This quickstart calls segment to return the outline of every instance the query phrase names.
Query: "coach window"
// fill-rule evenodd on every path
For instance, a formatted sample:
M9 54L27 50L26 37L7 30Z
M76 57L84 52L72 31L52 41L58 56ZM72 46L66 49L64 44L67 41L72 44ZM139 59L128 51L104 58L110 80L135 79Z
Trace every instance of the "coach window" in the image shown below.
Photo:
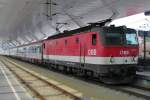
M33 53L36 53L36 49L37 48L33 47Z
M33 47L33 53L36 53L36 47Z
M68 43L67 39L66 41L65 39L65 45L69 44Z
M43 47L39 46L39 53L42 53L42 48Z
M96 45L96 44L97 40L96 42L97 36L96 34L92 34L92 45Z

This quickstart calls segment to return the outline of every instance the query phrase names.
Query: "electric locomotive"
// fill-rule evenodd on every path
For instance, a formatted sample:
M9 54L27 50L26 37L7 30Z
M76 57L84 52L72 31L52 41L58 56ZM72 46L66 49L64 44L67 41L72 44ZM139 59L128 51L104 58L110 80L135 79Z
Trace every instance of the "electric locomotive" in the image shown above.
M128 83L134 78L136 71L136 67L138 60L138 54L139 50L137 37L136 32L134 29L127 28L123 26L118 27L112 26L101 26L101 24L96 24L81 28L76 30L68 31L67 31L62 34L55 35L50 37L46 40L43 43L43 62L48 64L50 63L55 65L54 68L78 74L83 74L86 76L90 76L99 78L99 79L105 83L112 84Z
M123 26L116 27L114 26L103 26L104 23L95 23L88 26L70 31L64 31L64 33L57 34L50 37L42 41L40 41L33 43L13 48L8 51L13 52L12 55L17 57L18 58L24 59L31 62L43 64L47 65L51 68L75 74L82 75L90 77L95 77L102 81L103 82L109 84L118 84L127 83L131 82L134 77L136 73L136 66L138 62L138 57L139 47L136 32L134 29L127 28Z

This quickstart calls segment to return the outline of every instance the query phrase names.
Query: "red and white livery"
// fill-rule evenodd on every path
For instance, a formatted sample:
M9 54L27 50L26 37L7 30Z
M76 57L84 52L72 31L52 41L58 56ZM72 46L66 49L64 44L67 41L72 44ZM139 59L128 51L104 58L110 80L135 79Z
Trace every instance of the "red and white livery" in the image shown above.
M138 54L139 50L137 37L136 32L135 30L124 27L123 26L119 27L112 26L106 27L107 26L102 27L101 25L92 25L78 29L70 31L66 31L62 33L52 36L45 40L30 44L29 44L22 46L16 47L10 50L12 54L11 55L30 61L44 64L49 65L51 64L52 68L59 69L57 70L62 70L74 73L75 74L81 74L83 75L96 77L100 79L102 81L106 83L126 83L130 82L133 78L135 74L136 70L136 66L138 62Z

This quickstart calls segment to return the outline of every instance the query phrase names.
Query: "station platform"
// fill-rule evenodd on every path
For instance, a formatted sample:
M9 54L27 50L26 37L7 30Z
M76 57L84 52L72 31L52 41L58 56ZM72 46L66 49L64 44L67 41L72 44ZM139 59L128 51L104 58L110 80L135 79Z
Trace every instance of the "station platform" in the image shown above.
M136 72L137 77L141 78L142 79L149 80L150 82L150 71L144 71L140 72Z
M28 94L28 93L25 89L14 76L6 67L1 61L0 63L0 100L33 100L32 96Z
M150 66L150 56L149 58L143 59L144 58L139 58L138 60L138 64L142 66L144 66L150 69L148 66Z

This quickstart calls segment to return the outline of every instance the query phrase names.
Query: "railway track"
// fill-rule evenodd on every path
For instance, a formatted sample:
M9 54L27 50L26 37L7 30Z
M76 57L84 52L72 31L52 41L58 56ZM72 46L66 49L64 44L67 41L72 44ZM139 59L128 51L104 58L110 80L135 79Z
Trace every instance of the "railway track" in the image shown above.
M96 80L94 81L92 80L87 81L93 84L97 84L97 85L112 89L113 90L119 91L124 93L128 93L127 94L141 98L143 100L150 100L150 88L148 87L144 87L137 85L119 85L115 86L111 85L107 85L99 82Z
M150 81L150 76L137 75L137 77L136 75L137 79L145 80Z
M142 98L145 100L150 100L150 90L148 88L144 88L136 86L123 86L119 87L116 87L115 89L129 94L132 95Z
M102 83L97 80L89 80L90 83L99 85L100 86L104 86L104 87L112 89L118 91L129 94L130 95L138 97L145 100L150 100L150 88L149 87L145 87L138 85L133 84L119 85L107 85Z
M33 72L22 67L12 62L7 59L3 59L3 61L1 58L2 63L19 79L22 83L24 83L27 88L31 91L33 96L35 99L36 100L82 100L81 95L82 94L77 91L65 86L60 84L56 82L51 80L51 82L47 79L44 77L37 75L39 74L33 73Z
M150 100L150 90L148 88L144 87L145 88L137 86L125 85L116 86L110 85L105 85L105 84L98 82L100 81L94 80L88 79L90 80L86 80L88 82L89 83L97 85L100 87L103 87L116 91L116 94L119 90L119 92L127 94L130 96L133 96L137 97L139 99L134 99L137 100ZM85 80L85 79L80 78L75 76L75 77L80 79L81 80L85 81ZM114 99L117 100L121 100L119 99ZM72 77L74 77L73 75ZM130 98L132 97L128 97ZM63 100L62 98L61 100ZM66 98L65 100L67 100ZM97 100L99 100L98 98ZM126 100L128 100L127 98Z
M131 84L121 85L116 85L118 86L114 85L108 85L103 83L96 79L95 80L89 79L90 80L86 80L88 82L92 84L94 84L108 88L110 88L110 89L118 91L129 94L130 95L138 97L142 99L143 100L150 100L150 88L149 87L145 87L138 85ZM85 81L85 79L83 78L77 77L80 79L84 81Z

